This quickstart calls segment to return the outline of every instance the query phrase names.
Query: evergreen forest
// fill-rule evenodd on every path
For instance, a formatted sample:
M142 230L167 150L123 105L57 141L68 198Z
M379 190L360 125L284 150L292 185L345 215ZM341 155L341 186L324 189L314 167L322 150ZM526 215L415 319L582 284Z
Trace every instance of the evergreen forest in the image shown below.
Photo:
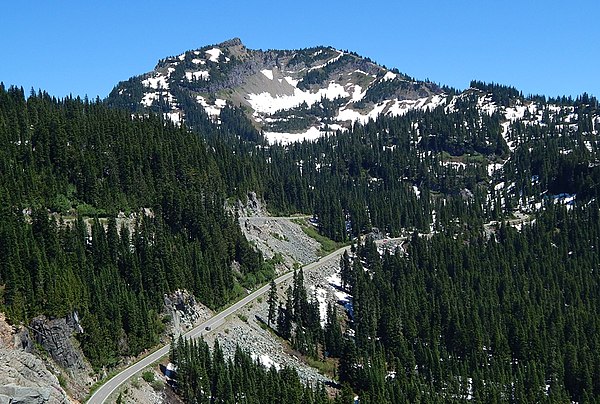
M217 124L199 110L191 126L177 125L155 113L133 114L126 105L69 97L59 100L42 91L27 94L20 88L0 86L0 307L12 323L26 323L40 314L56 319L78 311L84 333L77 335L85 356L96 370L117 367L123 359L158 345L169 320L162 311L164 295L185 288L209 308L218 309L275 277L273 267L244 236L238 224L236 205L254 191L273 215L311 214L321 234L335 241L352 243L352 252L341 257L342 290L352 296L352 311L331 303L322 327L316 300L305 290L302 269L296 271L285 302L269 295L269 327L300 353L316 360L334 362L338 394L328 394L324 386L304 386L293 369L266 369L241 350L228 360L217 345L211 350L203 341L175 341L170 358L178 366L176 391L186 402L284 402L296 403L351 402L357 394L361 403L448 402L471 399L480 402L594 402L600 400L600 164L598 130L600 112L595 97L562 98L524 97L515 88L473 81L468 91L450 94L453 106L411 111L402 116L381 118L312 141L286 145L268 144L239 107L226 106ZM374 243L377 237L405 237L401 249L383 251ZM521 110L519 119L508 120L499 107ZM492 103L498 108L482 111L482 102ZM320 82L317 74L304 84Z

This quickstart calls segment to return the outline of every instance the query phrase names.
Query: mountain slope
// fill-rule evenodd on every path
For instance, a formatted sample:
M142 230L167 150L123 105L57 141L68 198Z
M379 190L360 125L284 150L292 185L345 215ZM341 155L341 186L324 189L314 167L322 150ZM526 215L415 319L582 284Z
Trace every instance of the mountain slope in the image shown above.
M236 38L217 45L207 46L159 61L154 70L120 83L112 91L107 100L110 105L128 108L137 113L151 111L163 114L175 122L184 121L193 128L205 113L218 121L225 105L240 106L252 120L256 128L264 131L268 140L287 142L305 138L314 139L327 133L350 127L353 122L365 122L380 115L399 115L416 108L431 108L445 103L445 97L440 88L432 83L417 81L394 70L389 70L374 63L370 59L329 47L317 47L298 50L252 50L247 48Z

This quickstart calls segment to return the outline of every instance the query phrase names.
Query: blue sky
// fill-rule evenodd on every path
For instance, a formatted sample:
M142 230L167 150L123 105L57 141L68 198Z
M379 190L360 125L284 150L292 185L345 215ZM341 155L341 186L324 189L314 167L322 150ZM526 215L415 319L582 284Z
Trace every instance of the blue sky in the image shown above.
M69 94L104 98L118 82L153 69L158 59L239 36L247 47L255 49L293 49L319 45L330 45L340 49L354 51L390 68L395 67L411 76L463 89L474 79L512 85L527 94L576 95L586 92L600 97L600 4L599 0L563 1L546 0L506 1L402 1L267 1L139 1L135 0L69 1L6 1L0 12L0 80L7 85L40 88L59 98Z

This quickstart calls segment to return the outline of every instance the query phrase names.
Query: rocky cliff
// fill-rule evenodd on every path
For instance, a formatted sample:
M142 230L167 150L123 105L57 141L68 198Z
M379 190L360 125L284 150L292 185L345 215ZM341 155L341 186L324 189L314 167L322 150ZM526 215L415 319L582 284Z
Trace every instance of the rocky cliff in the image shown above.
M31 347L25 334L19 332L5 321L4 315L0 312L0 404L11 403L35 404L40 403L69 403L70 399L61 386L57 376L49 371L45 363L35 355L25 350Z

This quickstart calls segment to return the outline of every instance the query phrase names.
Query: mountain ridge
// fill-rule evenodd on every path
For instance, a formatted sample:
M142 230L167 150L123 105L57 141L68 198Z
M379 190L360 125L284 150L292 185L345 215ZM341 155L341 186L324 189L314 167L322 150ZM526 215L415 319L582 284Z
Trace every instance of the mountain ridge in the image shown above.
M195 123L194 114L203 113L218 121L222 109L227 105L242 108L258 130L263 130L270 142L300 140L304 138L314 138L339 130L346 130L355 122L365 122L380 115L398 115L414 108L434 107L440 103L444 95L440 87L432 83L415 80L395 69L388 69L354 53L323 46L294 50L254 50L246 48L238 37L215 45L210 45L159 60L154 70L119 83L110 94L107 100L111 105L125 107L137 113L149 111L161 113L176 123L185 120L188 125L193 127Z

